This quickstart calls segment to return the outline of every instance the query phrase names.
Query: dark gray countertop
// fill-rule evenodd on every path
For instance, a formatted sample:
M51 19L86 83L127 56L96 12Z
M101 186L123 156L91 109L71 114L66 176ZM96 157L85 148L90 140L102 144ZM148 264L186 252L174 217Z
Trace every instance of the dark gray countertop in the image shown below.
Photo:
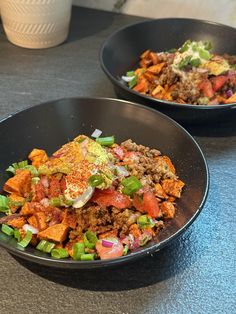
M195 137L202 148L208 162L211 180L209 194L201 214L184 235L168 247L153 255L131 264L121 266L117 269L66 272L68 271L50 269L29 263L13 257L4 250L0 249L0 313L110 313L114 314L153 313L234 313L236 306L235 246L236 242L235 224L236 162L236 125L205 127L203 134L192 127L190 131ZM142 18L74 7L73 11L70 34L67 42L58 47L42 50L29 50L13 46L7 40L1 29L0 38L0 119L18 110L46 101L65 97L86 96L98 96L115 97L112 86L100 68L98 54L102 43L107 36L121 27L142 20Z

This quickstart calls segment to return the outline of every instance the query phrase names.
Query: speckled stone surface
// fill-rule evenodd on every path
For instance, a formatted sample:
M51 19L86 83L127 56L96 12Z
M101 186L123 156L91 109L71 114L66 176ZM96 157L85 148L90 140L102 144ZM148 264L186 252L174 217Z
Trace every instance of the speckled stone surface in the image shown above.
M235 313L236 303L235 247L236 243L235 223L236 167L236 124L234 125L219 125L189 130L195 137L202 148L208 161L211 179L209 195L201 214L185 234L170 246L153 255L130 264L111 269L87 271L63 271L43 267L14 258L4 250L0 248L0 313L6 314L11 313L70 313L133 314L146 313L150 314L163 313L174 314L205 313L221 313L230 314ZM0 40L0 119L18 110L46 101L59 98L75 96L100 96L115 97L112 86L100 68L98 54L101 45L107 36L122 26L142 20L143 18L80 8L76 7L73 11L70 35L68 41L62 45L51 49L34 51L16 47L9 43L1 29Z

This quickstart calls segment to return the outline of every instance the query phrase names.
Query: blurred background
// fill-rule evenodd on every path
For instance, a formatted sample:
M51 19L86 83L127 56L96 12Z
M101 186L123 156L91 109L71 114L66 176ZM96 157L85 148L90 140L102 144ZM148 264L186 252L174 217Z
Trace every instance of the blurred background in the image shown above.
M236 27L236 0L161 0L85 0L73 0L73 4L77 5L92 8L118 12L128 14L153 18L170 17L187 17L208 20L217 22Z

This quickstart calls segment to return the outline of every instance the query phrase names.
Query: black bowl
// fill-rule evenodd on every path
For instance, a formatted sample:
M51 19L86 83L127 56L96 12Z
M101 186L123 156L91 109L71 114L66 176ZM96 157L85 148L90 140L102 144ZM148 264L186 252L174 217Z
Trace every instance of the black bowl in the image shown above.
M0 245L11 253L31 261L50 266L69 268L94 268L125 263L158 250L168 244L187 229L199 214L207 196L208 186L208 168L202 152L198 145L188 132L174 121L159 112L140 105L120 100L100 98L72 98L45 103L19 112L0 122L0 134L2 151L0 157L0 186L2 187L7 178L5 169L14 162L26 159L29 152L34 148L43 148L50 154L62 145L79 134L91 135L95 128L102 129L104 135L114 134L118 142L130 138L139 143L156 148L171 158L176 166L177 172L186 185L183 195L177 203L178 211L176 217L168 225L155 241L129 255L114 260L99 260L86 262L70 260L56 260L45 254L31 247L21 250L17 249L16 241L0 232Z
M201 106L188 104L178 104L173 102L155 99L137 92L128 88L126 84L121 80L121 76L127 72L138 67L139 56L143 52L148 49L155 51L165 51L175 47L179 47L188 39L197 41L202 40L204 41L209 40L214 47L213 51L219 54L227 53L230 54L236 54L236 48L235 44L236 38L236 29L231 27L211 22L201 20L181 18L164 18L162 19L150 20L134 24L117 31L109 37L107 39L102 46L100 53L100 60L101 66L105 73L113 84L116 93L118 97L143 104L158 110L168 115L177 121L184 124L197 124L213 122L220 122L224 120L236 118L236 103L231 104L215 105L210 106L204 105Z

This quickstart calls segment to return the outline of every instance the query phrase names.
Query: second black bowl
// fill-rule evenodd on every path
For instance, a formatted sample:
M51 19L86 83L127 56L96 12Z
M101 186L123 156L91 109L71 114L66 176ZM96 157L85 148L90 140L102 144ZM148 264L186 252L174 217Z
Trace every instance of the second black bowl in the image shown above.
M168 101L159 100L146 96L128 88L121 78L126 72L136 68L139 60L141 53L148 49L155 51L165 51L175 47L180 47L187 39L198 41L210 41L213 46L213 52L220 54L228 53L229 54L236 54L236 48L235 44L236 38L236 29L231 27L207 21L193 19L179 18L165 18L163 19L149 20L131 25L116 32L106 39L102 47L100 53L100 60L101 66L105 73L113 84L116 93L118 97L137 102L161 111L181 123L188 124L199 124L213 122L220 122L224 120L235 120L236 116L236 104L213 105L211 106L203 105L179 104Z

